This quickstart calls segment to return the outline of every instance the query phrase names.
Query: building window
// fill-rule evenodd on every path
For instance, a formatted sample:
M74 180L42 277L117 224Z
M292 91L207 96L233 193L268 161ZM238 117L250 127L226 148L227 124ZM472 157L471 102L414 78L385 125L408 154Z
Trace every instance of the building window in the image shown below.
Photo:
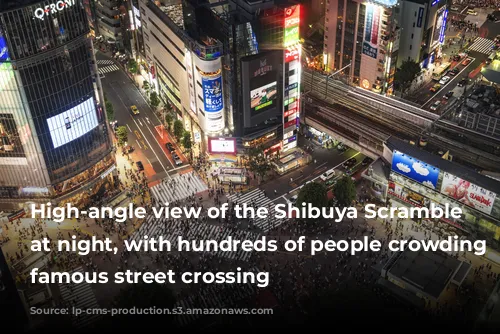
M412 50L412 45L410 45L409 49Z
M413 39L414 38L414 34L412 33L411 35L411 39Z
M144 37L148 42L149 40L149 35L145 32L143 32Z
M415 22L413 22L413 27L415 27Z
M148 52L151 52L150 46L147 44L146 43L145 47Z
M326 23L330 22L329 21L329 18L328 17L325 19Z
M327 40L328 38L328 36L326 34L324 37L324 40Z
M415 11L414 13L414 17L417 17L417 12Z

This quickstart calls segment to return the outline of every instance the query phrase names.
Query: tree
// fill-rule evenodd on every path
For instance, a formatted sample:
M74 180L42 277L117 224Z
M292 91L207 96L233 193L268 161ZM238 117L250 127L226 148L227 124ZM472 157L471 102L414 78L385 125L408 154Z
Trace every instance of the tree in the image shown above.
M176 137L177 141L180 141L182 138L184 134L184 127L182 121L178 120L175 120L174 125L174 136Z
M182 144L187 153L188 151L192 160L192 144L191 133L187 131L185 131L182 138Z
M150 88L149 82L145 80L143 82L142 88L146 91L148 91Z
M107 100L105 102L105 106L107 118L108 122L110 122L114 121L115 117L114 110L114 108L111 102Z
M175 307L176 299L173 293L167 286L156 283L148 284L142 282L137 284L131 284L120 290L120 291L113 301L114 307L121 309L144 309L153 307L159 309L172 309ZM166 317L154 315L137 315L133 316L127 315L118 315L106 319L105 326L108 325L115 330L117 326L124 329L136 328L138 320L141 325L142 329L159 328L158 325L162 326L166 325L170 328L175 325L173 316Z
M128 131L126 126L119 126L116 131L116 135L118 140L118 144L121 146L123 146L128 140Z
M152 91L149 96L151 105L155 110L159 105L160 103L160 100L157 93L154 91Z
M421 68L419 64L412 60L404 60L400 68L395 75L395 80L399 87L402 94L406 94L407 91L411 84L421 72Z
M349 176L345 176L338 181L335 186L333 192L337 201L338 206L342 207L346 207L350 206L356 197L356 188L353 180Z
M171 131L172 127L172 124L174 120L173 115L169 112L168 111L165 117L165 120L167 124L168 128L168 131Z
M327 207L328 205L327 189L325 185L315 182L311 182L306 184L300 189L295 206L299 208L303 207L302 203L310 203L312 207L320 208Z
M135 59L130 59L128 62L128 67L129 71L133 74L137 73L138 69L138 65Z
M263 147L254 147L249 150L249 168L253 173L257 175L263 180L267 174L270 169L271 171L271 166L269 162L266 158L263 151Z

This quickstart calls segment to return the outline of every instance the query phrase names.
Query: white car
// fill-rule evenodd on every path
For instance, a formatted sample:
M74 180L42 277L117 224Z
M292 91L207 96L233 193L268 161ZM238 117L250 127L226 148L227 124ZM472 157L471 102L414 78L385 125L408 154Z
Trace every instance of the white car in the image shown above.
M449 8L453 11L459 11L459 7L455 6L451 6L451 8Z
M325 181L329 179L334 176L335 176L335 171L336 170L332 169L330 170L329 170L324 173L320 176L321 180Z
M441 101L436 101L430 108L431 110L436 111L439 107L441 105Z
M444 85L450 81L452 79L448 76L444 76L444 78L443 76L439 82L439 84Z

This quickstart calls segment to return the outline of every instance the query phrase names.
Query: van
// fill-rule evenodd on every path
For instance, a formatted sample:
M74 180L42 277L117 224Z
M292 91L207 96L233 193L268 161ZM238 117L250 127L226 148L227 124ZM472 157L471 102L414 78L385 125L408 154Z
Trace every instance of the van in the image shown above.
M334 175L335 177L335 170L333 169L331 169L327 171L320 176L321 180L324 181L325 181L333 177Z

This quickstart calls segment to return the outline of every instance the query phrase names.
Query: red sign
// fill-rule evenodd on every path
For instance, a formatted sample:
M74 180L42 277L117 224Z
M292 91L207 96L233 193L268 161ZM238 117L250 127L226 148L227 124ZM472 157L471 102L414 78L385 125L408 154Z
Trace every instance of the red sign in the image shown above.
M286 19L298 17L300 20L300 5L294 5L296 6L289 7L285 9L285 17Z
M379 7L375 7L374 9L373 18L372 32L371 41L372 44L377 45L378 43L379 26L380 16L380 11Z
M285 52L285 61L286 63L299 59L299 49L295 47L294 48L288 49Z
M288 116L293 114L297 112L297 108L292 108L294 109L291 109L287 111L284 113L284 117L288 117Z
M297 121L297 119L294 119L286 123L285 124L284 129L288 128L292 126L296 125Z

